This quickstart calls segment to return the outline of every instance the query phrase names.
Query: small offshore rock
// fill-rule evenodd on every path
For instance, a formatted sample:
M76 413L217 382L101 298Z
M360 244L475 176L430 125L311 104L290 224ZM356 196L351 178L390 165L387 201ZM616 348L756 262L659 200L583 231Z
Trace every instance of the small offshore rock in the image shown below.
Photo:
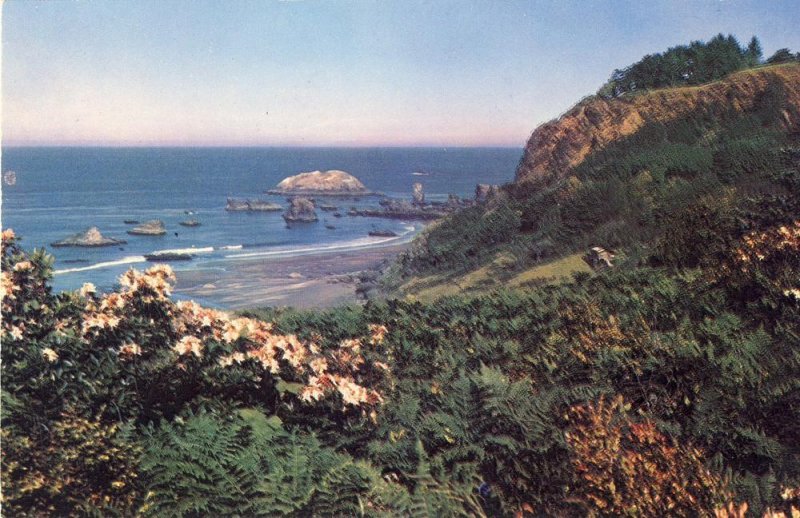
M71 246L80 247L96 247L115 246L127 243L126 241L102 236L102 235L97 227L92 227L83 232L75 234L57 242L51 243L52 247L67 247Z
M227 198L227 201L225 209L227 211L241 211L245 212L249 211L258 212L264 212L279 211L283 209L282 205L262 200L238 200L231 198Z
M164 223L160 220L151 220L143 223L132 229L127 231L128 234L134 235L157 236L166 234L166 229Z
M283 216L286 222L316 222L318 219L313 202L307 198L301 197L297 197L292 199L289 206Z
M373 230L368 232L369 237L370 236L377 237L396 237L399 235L393 231L389 230Z

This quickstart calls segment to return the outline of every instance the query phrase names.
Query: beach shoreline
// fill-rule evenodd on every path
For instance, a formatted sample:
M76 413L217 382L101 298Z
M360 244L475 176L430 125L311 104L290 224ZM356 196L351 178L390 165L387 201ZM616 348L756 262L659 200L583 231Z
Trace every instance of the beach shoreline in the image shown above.
M242 310L269 306L278 307L293 307L301 309L328 308L344 304L363 303L356 291L359 273L379 270L408 248L411 243L402 243L357 250L334 251L285 257L262 257L239 261L228 261L200 269L176 272L177 281L174 293L180 298L192 299L204 304L228 310Z

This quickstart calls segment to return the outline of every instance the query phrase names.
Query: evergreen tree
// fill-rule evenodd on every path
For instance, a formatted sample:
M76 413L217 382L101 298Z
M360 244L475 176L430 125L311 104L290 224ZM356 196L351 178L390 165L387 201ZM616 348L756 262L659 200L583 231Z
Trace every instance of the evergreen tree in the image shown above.
M669 48L666 52L647 55L636 63L622 70L615 70L608 82L599 90L598 94L605 97L615 97L629 92L682 85L697 85L720 79L738 70L760 64L762 57L762 49L758 39L753 36L746 49L742 47L733 35L724 35L720 33L707 42L695 41L688 46L684 45ZM779 55L780 62L793 60L793 56L786 49L784 54Z
M775 52L771 57L767 59L767 64L777 64L795 61L796 59L788 48L782 48Z
M747 47L746 56L749 66L755 66L761 63L763 57L762 52L762 48L760 42L756 36L753 36L750 41Z

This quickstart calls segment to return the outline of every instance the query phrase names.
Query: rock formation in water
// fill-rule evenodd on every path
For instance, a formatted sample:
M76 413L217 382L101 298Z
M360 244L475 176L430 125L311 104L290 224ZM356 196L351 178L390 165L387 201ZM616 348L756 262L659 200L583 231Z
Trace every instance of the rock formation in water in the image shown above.
M248 203L250 211L279 211L283 209L281 205L274 203L261 200L249 200Z
M440 218L453 212L456 208L444 203L432 203L424 205L418 205L406 200L385 199L380 202L381 208L353 209L347 214L353 215L371 217L379 217L395 219L422 220L432 220Z
M297 197L290 200L290 205L282 216L288 222L314 222L318 220L314 204L309 198Z
M164 223L160 220L151 220L143 223L130 230L127 231L128 234L135 235L157 236L166 234L166 229Z
M374 194L367 189L362 182L348 173L338 170L330 170L328 171L317 171L301 173L284 179L273 189L269 190L268 194L314 196L344 196L358 196Z
M424 205L425 201L425 196L423 186L421 183L417 182L412 185L412 197L414 204L419 205Z
M283 209L281 205L274 203L261 200L239 200L228 198L225 210L228 211L245 211L264 212L279 211Z
M396 237L399 235L393 231L386 229L378 229L374 230L368 231L368 235L374 237Z
M54 247L68 247L72 246L79 247L100 247L121 245L126 243L126 241L103 236L97 227L92 227L83 232L75 234L64 239L50 244Z
M459 196L452 193L448 195L448 199L445 206L452 210L456 210L470 204L467 202L465 203Z
M172 252L157 252L152 254L146 254L145 257L146 261L159 262L186 261L192 260L194 257L194 255L186 253Z

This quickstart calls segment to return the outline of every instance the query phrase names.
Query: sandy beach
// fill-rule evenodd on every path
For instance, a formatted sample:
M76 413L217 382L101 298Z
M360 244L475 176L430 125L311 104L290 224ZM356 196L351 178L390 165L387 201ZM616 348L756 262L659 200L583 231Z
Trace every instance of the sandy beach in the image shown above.
M290 306L298 308L324 308L359 301L356 292L356 274L368 270L375 270L394 258L409 246L404 244L350 251L320 253L279 258L262 258L232 262L197 270L177 272L176 295L227 309L240 309L270 306Z

